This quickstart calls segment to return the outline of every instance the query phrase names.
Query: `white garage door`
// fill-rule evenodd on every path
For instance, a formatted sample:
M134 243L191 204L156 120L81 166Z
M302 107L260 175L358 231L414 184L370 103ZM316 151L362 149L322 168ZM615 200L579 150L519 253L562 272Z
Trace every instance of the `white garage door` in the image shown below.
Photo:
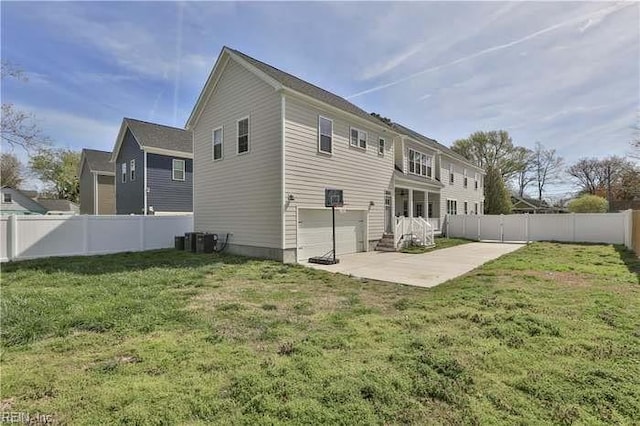
M330 209L299 209L298 230L298 260L304 261L311 257L324 255L332 250L332 218ZM360 211L347 211L342 213L336 210L336 255L364 251L364 213Z

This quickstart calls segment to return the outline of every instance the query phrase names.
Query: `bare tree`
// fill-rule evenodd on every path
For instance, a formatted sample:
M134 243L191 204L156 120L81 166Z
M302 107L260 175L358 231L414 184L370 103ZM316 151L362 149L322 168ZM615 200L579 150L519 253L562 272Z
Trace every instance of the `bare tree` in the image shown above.
M546 185L558 179L563 168L563 161L562 157L558 156L555 149L545 149L543 145L539 142L537 142L533 153L533 162L535 181L537 185L538 196L538 200L542 201L543 192Z
M536 180L534 173L533 151L523 147L516 147L515 157L515 161L521 165L519 170L516 171L515 182L517 186L517 190L520 197L523 197L526 188Z
M1 110L1 138L2 142L8 144L11 148L20 147L28 151L30 151L41 148L49 144L49 139L42 132L38 125L35 123L33 114L18 110L12 103L2 103ZM28 81L22 70L7 61L2 61L1 68L1 77L3 82L8 77L17 79L23 81Z
M2 153L0 159L0 182L2 186L8 186L14 188L19 187L23 181L22 166L19 160L14 154L6 153Z
M574 179L580 188L581 192L593 195L596 193L601 184L601 162L596 158L583 158L578 161L567 169L567 173Z

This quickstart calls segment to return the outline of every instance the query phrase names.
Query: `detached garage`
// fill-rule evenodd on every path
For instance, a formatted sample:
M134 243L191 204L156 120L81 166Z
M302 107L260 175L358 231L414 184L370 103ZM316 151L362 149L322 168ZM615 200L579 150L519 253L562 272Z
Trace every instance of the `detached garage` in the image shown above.
M309 257L325 255L332 250L332 214L331 209L309 209L301 208L298 212L298 261L306 261ZM342 211L336 210L336 256L352 253L365 251L366 212L362 210L350 210Z

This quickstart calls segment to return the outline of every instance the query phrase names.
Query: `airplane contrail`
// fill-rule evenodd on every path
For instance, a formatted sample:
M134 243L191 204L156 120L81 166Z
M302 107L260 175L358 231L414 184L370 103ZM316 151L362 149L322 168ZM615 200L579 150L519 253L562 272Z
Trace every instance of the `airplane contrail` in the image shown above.
M612 13L614 13L627 7L634 3L625 3L601 9L551 26L537 31L521 38L507 43L487 48L472 54L447 63L431 67L417 72L397 80L384 84L345 97L350 99L381 90L397 85L410 80L427 73L435 71L473 59L497 51L514 46L565 26L574 24L601 14L603 14L602 18Z

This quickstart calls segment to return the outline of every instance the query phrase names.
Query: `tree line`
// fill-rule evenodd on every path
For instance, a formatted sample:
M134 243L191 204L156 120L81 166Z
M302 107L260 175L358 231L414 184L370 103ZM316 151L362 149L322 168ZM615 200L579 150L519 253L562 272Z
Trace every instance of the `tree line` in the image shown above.
M539 202L543 200L546 188L555 183L568 180L572 182L578 190L576 196L588 195L602 198L610 203L614 200L632 200L640 196L640 169L637 164L626 158L615 156L610 156L603 158L582 158L567 167L563 158L553 149L547 148L538 141L532 149L515 145L507 131L480 131L472 133L469 137L454 141L452 149L473 163L485 169L485 214L507 214L511 212L511 193L524 197L530 188ZM583 209L582 205L602 210L602 204L592 198L580 204L576 204L576 209ZM631 155L640 158L640 136L631 142L632 151Z
M77 175L77 170L80 159L80 152L54 147L48 137L44 135L35 120L33 114L20 110L10 103L3 101L1 108L1 126L2 152L0 159L0 183L4 186L20 188L27 178L32 177L40 180L45 186L44 195L77 202L79 198L79 179ZM29 81L23 71L11 63L3 61L1 65L1 78L3 82L8 78L12 78L22 82ZM29 156L28 163L25 168L14 153L16 149L23 149Z

